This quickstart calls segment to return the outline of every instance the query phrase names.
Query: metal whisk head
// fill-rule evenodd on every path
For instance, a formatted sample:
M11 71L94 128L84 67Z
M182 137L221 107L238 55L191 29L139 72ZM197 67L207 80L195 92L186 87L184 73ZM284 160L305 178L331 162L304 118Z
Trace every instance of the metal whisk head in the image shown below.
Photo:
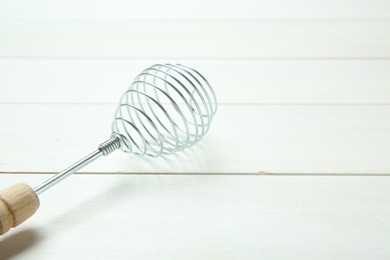
M98 149L35 188L33 189L38 195L91 162L103 155L107 155L119 148L126 152L141 155L146 155L156 157L163 154L169 154L183 149L192 145L200 140L207 132L217 108L216 96L208 81L197 71L186 66L178 64L160 64L149 67L137 76L127 91L121 96L119 105L115 112L115 118L112 123L112 133L111 138L100 145Z
M137 76L127 91L121 96L120 103L115 112L115 118L112 123L112 131L111 138L99 145L97 149L85 157L33 189L26 184L17 184L0 192L0 235L8 231L11 227L15 227L34 214L39 206L38 195L103 155L107 155L117 149L122 149L123 151L139 155L146 155L156 157L163 154L169 154L183 149L192 145L200 140L207 132L217 108L215 93L205 78L195 70L180 64L159 64L149 67Z
M137 76L129 88L122 96L112 124L112 135L119 137L121 141L121 147L123 151L139 155L158 156L164 154L169 154L183 149L192 145L201 139L207 132L217 108L216 96L210 85L202 75L195 70L180 64L160 64L149 67Z

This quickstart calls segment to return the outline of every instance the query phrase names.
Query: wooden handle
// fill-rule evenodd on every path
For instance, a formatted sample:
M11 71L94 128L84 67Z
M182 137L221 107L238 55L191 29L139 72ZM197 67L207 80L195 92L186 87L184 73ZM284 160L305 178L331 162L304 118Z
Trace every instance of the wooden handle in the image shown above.
M20 184L15 184L7 188L0 191L0 235L4 234L10 229L17 226L23 222L35 213L39 206L39 199L37 195L29 185L22 183L18 183Z

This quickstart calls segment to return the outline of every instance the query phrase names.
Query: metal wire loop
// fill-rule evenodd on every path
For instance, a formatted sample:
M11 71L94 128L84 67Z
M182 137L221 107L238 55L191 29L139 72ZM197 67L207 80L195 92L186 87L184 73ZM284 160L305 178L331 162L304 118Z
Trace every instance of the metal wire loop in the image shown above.
M115 112L115 118L112 124L112 133L121 140L121 149L126 152L156 157L163 154L169 154L183 149L192 145L200 140L207 132L217 108L216 96L208 81L197 71L186 66L178 64L157 64L146 69L137 76L129 88L121 97L119 105Z

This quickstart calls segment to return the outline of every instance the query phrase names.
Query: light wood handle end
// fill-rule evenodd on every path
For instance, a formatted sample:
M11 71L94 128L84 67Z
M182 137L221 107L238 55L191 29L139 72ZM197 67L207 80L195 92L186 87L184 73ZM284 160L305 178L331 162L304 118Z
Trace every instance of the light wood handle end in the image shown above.
M18 183L0 191L0 235L4 234L10 229L17 226L33 215L39 207L39 199L37 195L29 185L22 183Z

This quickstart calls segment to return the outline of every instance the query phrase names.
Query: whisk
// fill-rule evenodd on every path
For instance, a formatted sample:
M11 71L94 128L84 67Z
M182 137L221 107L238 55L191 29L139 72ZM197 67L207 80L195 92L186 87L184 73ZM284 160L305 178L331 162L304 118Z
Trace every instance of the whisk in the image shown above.
M11 228L19 225L35 213L39 206L39 195L56 184L98 158L109 154L118 149L128 153L144 156L156 157L162 155L170 154L186 148L198 142L208 131L212 120L217 108L216 96L208 81L196 70L180 64L157 64L146 69L134 79L128 90L122 95L111 126L112 130L110 138L98 146L98 149L33 189L29 185L22 183L15 184L5 189L0 192L0 234L4 234Z

